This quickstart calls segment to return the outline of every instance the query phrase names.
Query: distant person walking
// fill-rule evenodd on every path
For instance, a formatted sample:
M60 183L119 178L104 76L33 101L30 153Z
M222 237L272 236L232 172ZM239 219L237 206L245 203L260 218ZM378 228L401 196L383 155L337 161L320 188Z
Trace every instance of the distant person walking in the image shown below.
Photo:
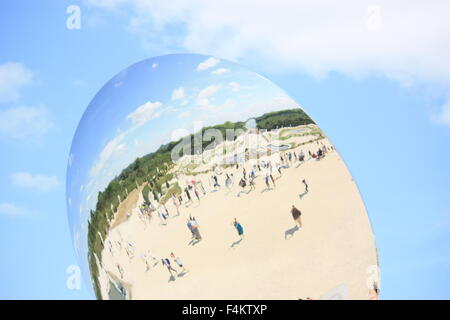
M170 255L171 257L180 268L182 268L182 272L184 273L188 271L184 266L181 260L178 256L176 257L173 252Z
M173 271L178 274L178 271L173 268L170 263L170 260L166 258L161 258L163 266L165 266L173 278L173 274L172 271Z
M302 162L304 161L305 155L303 151L302 149L299 155L299 161Z
M188 202L189 202L193 201L191 200L191 196L189 191L187 187L184 189L184 190L187 197L188 198Z
M226 177L225 184L228 189L232 188L231 187L232 181L229 175L227 174L226 173Z
M205 194L206 196L206 192L203 185L202 181L200 179L199 184L200 188L204 196Z
M275 181L271 173L269 176L274 186L275 188L276 186Z
M191 230L193 234L195 240L200 241L202 238L199 229L199 225L195 219L196 218L192 218L190 221Z
M244 179L242 177L239 183L239 186L243 189L236 195L239 197L241 196L239 195L243 192L244 192L246 185L247 185Z
M270 190L269 177L267 174L265 177L265 182L268 190L269 188Z
M188 219L187 224L187 226L190 231L192 235L192 239L196 238L195 237L195 236L192 225L192 220L190 219Z
M147 272L150 268L147 258L145 254L141 254L141 257L144 262L146 267L145 271Z
M240 236L241 239L245 238L244 237L244 230L242 225L238 222L236 218L235 217L233 224L237 231L239 236Z
M118 264L117 263L117 268L119 272L121 279L123 279L124 275L124 271L122 267Z
M194 192L198 201L200 201L200 196L198 191L196 190L198 189L194 189Z
M305 193L308 193L309 191L308 187L310 186L308 184L305 178L304 180L303 178L302 183L304 184L305 188Z
M168 219L169 215L170 217L169 212L165 204L163 204L163 209L164 207L165 214Z
M254 178L252 175L249 179L249 182L250 190L254 190L256 189L255 185Z
M175 195L173 193L172 198L172 200L175 207L176 207L177 215L179 216L180 214L179 209L179 205L177 203Z
M161 211L161 207L157 212L158 212L158 217L159 215L161 225L166 225L167 223L167 216Z
M149 249L147 253L149 253L146 256L152 259L153 263L153 266L156 266L157 265L159 261L158 260L152 253Z
M301 218L301 211L298 209L293 205L292 206L291 213L294 220L298 228L302 227Z
M214 188L219 187L220 187L219 182L218 184L218 179L216 175L213 176L214 184Z

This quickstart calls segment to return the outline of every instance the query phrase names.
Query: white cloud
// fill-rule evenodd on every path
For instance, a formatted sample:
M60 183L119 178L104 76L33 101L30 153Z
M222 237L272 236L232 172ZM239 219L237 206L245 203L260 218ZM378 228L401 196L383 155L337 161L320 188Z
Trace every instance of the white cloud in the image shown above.
M212 57L209 58L202 62L197 66L197 71L203 71L213 67L217 65L220 61L219 59Z
M34 74L23 65L24 64L13 62L8 62L0 65L0 102L10 102L17 101L20 97L20 91L23 87L31 82L33 75Z
M100 7L109 8L113 8L126 3L130 1L128 0L85 0L84 2L88 5L96 6Z
M236 82L231 82L228 84L232 91L235 92L239 92L241 89L242 88L240 84Z
M153 63L152 66L153 70L154 69L159 65L157 63Z
M141 125L150 120L159 116L161 114L160 113L156 111L163 105L159 102L150 102L150 101L140 106L134 111L130 113L126 118L131 120L133 124L140 125Z
M11 138L19 140L34 140L39 139L53 127L54 125L50 119L47 109L43 107L17 107L4 110L0 110L0 137L2 136L7 138Z
M199 92L198 97L200 99L204 99L212 97L219 89L219 86L217 85L209 85L209 86L203 89Z
M55 176L50 176L39 174L33 175L27 172L16 172L11 175L12 184L18 187L35 190L41 192L48 192L54 189L59 186L59 179Z
M440 112L436 115L433 118L434 121L438 123L443 124L450 125L450 99L446 101L446 102L441 108Z
M101 152L98 159L94 165L90 170L90 175L96 177L101 171L110 158L116 153L120 153L121 145L121 143L126 136L128 132L123 132L118 135L108 142Z
M259 114L260 115L264 113L270 112L287 109L295 108L299 106L297 103L288 96L278 96L280 97L275 97L267 101L250 105L248 109L248 115L252 114L255 116Z
M122 154L124 153L126 149L126 145L124 144L119 144L116 148L116 150L115 150L118 154Z
M184 98L185 96L185 91L183 87L181 87L176 89L175 89L172 94L172 100L179 100Z
M212 104L211 103L211 98L216 94L219 89L219 85L210 85L200 91L197 97L197 105L200 109L212 111L218 107Z
M183 112L181 112L178 116L178 118L187 118L191 116L192 115L191 112L187 111Z
M178 128L174 130L173 130L170 135L170 141L177 141L182 138L192 133L188 130L184 128Z
M350 0L344 2L279 0L276 4L270 1L247 0L229 0L220 5L213 1L182 0L175 5L170 1L162 0L129 0L125 2L131 10L129 21L140 21L141 27L138 31L143 40L160 41L162 49L180 47L190 52L203 52L267 69L282 71L301 70L319 77L333 71L352 76L361 77L369 74L384 75L404 82L434 80L450 82L450 44L448 40L450 2L445 0L427 1ZM185 26L182 33L169 38L166 33L175 23Z
M231 70L224 68L220 68L216 69L210 73L217 75L223 74L228 72Z
M265 113L275 111L298 107L298 104L288 96L280 93L280 96L274 96L270 99L261 99L248 104L241 101L229 98L223 104L211 104L205 107L198 107L202 110L211 111L209 112L203 112L196 115L196 119L202 122L202 126L214 125L225 121L242 121L254 117L260 116Z
M30 211L24 208L16 206L15 204L9 203L0 203L0 215L4 215L14 217L21 217L30 215L31 213Z
M107 143L100 153L97 159L91 168L89 172L91 178L91 182L88 185L92 183L97 182L100 175L105 175L106 170L105 169L110 159L114 156L123 156L126 152L126 143L124 140L136 129L152 119L159 117L163 111L158 109L163 105L159 102L150 102L150 101L137 108L125 118L132 121L133 126L124 131L119 132L118 134Z

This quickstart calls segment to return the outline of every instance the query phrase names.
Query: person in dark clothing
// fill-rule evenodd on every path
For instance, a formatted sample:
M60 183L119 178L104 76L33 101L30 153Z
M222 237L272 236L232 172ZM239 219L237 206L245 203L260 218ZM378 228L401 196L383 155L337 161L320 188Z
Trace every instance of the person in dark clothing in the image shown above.
M303 178L302 182L305 186L305 193L308 193L309 192L308 188L308 184L305 178L304 180Z
M189 192L188 188L185 188L184 192L185 190L185 192L189 202L192 201L191 198L191 196Z
M291 213L294 220L298 228L302 227L301 218L301 211L298 209L293 205L292 206Z

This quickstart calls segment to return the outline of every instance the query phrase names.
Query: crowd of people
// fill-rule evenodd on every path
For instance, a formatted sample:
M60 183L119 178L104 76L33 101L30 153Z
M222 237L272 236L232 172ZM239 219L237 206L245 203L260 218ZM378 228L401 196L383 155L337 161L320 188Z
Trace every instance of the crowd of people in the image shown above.
M318 161L322 160L327 153L334 150L333 146L327 147L323 142L317 141L317 151L312 153L309 149L306 154L303 150L297 151L280 152L277 161L267 159L258 161L251 165L244 163L233 164L234 172L222 172L212 171L212 175L208 178L210 188L209 192L216 192L224 188L231 191L237 179L240 189L236 196L238 197L256 190L256 177L262 177L267 187L260 192L272 191L276 186L276 180L281 178L284 170L294 166L298 167L306 161L314 159ZM195 202L200 204L202 197L206 197L208 193L201 179L184 180L182 191L176 194L172 194L169 199L171 200L175 214L171 215L167 207L167 203L161 203L155 200L146 202L139 206L138 215L146 228L156 216L159 220L159 225L163 227L167 224L170 218L180 216L181 211L189 211L189 206ZM171 252L169 257L162 257L158 258L149 251L140 254L146 272L155 267L161 262L161 266L167 269L172 279L175 279L174 275L183 275L188 271L182 262L181 258ZM202 240L200 225L195 217L189 216L186 224L191 237L189 245L194 245ZM116 249L120 251L124 249L130 261L134 259L136 248L129 240L126 246L121 245L123 241L121 236L116 242ZM290 211L297 229L302 228L301 211L293 204ZM240 241L244 240L244 227L235 217L232 224L236 231ZM304 190L300 198L309 192L309 185L305 177L299 179L299 184L304 184ZM124 278L124 269L117 263L117 268L121 278ZM109 240L109 251L112 256L115 250L112 242Z

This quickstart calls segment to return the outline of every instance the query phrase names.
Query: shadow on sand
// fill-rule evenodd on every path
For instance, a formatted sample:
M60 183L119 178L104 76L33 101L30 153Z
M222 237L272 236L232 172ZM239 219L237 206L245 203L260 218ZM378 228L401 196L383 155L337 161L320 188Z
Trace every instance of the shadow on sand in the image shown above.
M240 190L236 196L238 197L241 197L241 194L249 194L243 190L241 190L241 192Z
M298 231L299 229L299 227L297 226L294 227L289 229L285 231L285 240L288 240L293 237L294 233Z
M185 276L189 271L187 270L183 272L178 274L178 275L176 276L180 278Z
M195 245L201 241L201 238L200 240L198 239L192 239L189 243L188 245L194 246Z
M302 199L307 193L308 195L308 191L305 190L303 193L299 194L299 198Z
M233 242L230 247L230 248L234 248L238 245L240 244L243 239L242 238L238 240Z
M267 187L260 192L262 193L267 192L273 190L273 188L267 188Z

